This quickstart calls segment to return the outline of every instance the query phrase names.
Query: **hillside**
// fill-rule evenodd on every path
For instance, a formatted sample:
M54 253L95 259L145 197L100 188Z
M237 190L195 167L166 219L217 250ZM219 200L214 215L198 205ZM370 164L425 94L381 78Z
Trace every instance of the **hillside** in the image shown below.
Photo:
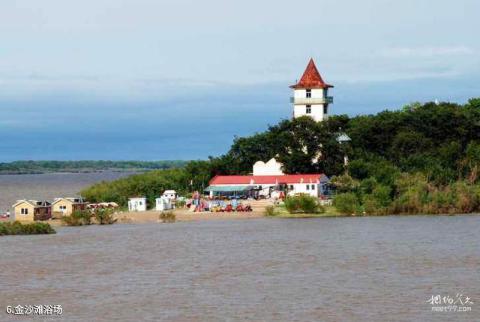
M122 179L116 182L99 184L83 191L84 196L94 201L107 198L124 204L129 195L145 195L151 200L165 189L175 189L183 193L196 189L200 190L208 185L208 180L216 174L242 174L250 172L254 162L275 157L284 164L285 173L311 173L322 172L332 177L339 193L346 194L337 199L352 204L345 212L400 213L411 213L468 212L477 211L480 206L478 171L480 167L480 99L471 99L467 104L443 103L411 104L395 111L386 111L373 115L350 117L345 115L333 116L327 121L317 123L307 117L283 121L264 132L248 137L235 139L230 150L220 157L212 157L207 161L193 161L186 164L184 168L173 171L158 171ZM344 132L350 136L352 142L341 144L337 140L338 134ZM348 167L344 167L344 155L350 157Z

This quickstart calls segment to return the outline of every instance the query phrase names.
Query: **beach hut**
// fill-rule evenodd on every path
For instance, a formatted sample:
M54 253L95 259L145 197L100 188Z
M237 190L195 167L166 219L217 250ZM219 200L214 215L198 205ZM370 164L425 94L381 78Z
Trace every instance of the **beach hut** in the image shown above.
M171 200L172 201L176 199L177 198L177 194L175 190L165 190L165 191L162 196Z
M158 198L156 198L156 210L158 211L162 211L169 210L174 208L173 205L172 200L164 195L162 197Z
M147 205L146 198L144 197L131 197L133 198L129 198L128 205L128 207L129 211L140 212L146 211L147 209Z
M55 218L60 218L64 216L69 216L76 211L81 211L86 209L87 203L81 198L67 198L64 197L60 198L56 198L52 204L52 216Z
M15 219L19 221L31 222L39 220L47 220L51 218L51 204L47 201L25 200L19 200L11 207L14 209Z

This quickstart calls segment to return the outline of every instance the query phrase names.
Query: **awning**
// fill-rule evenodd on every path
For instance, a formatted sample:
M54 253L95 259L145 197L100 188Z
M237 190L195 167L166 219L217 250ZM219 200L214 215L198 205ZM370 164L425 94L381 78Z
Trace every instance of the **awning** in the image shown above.
M254 188L253 186L209 186L204 190L209 192L211 191L214 192L243 192L251 190L255 189Z

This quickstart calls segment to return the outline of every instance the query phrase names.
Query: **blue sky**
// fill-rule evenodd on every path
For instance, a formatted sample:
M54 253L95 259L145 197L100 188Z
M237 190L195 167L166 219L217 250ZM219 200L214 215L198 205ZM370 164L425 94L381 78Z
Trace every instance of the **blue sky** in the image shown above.
M420 0L391 1L387 0L245 1L207 0L202 1L104 0L63 1L55 0L18 0L0 2L0 161L20 159L182 159L201 158L226 152L234 135L248 135L291 115L289 85L300 77L310 57L314 58L324 78L335 85L333 113L371 113L388 108L397 108L411 101L443 100L465 102L469 97L480 96L480 41L478 37L480 2L473 0L448 1Z

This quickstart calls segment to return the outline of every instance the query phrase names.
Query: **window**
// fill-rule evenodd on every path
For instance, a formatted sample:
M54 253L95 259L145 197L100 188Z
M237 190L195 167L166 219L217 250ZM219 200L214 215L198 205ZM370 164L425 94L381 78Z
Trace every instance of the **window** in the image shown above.
M311 98L311 89L306 89L306 98Z
M311 114L311 105L306 105L306 114Z
M328 107L329 106L325 105L323 107L323 114L328 114Z
M315 190L315 185L312 185L311 188L311 190Z
M66 210L66 206L64 205L60 205L59 208L61 210Z
M306 186L306 190L310 190L310 185L307 184Z
M290 185L289 188L292 192L294 190L294 186L292 185Z
M23 215L27 215L28 213L28 208L21 208L21 214Z

